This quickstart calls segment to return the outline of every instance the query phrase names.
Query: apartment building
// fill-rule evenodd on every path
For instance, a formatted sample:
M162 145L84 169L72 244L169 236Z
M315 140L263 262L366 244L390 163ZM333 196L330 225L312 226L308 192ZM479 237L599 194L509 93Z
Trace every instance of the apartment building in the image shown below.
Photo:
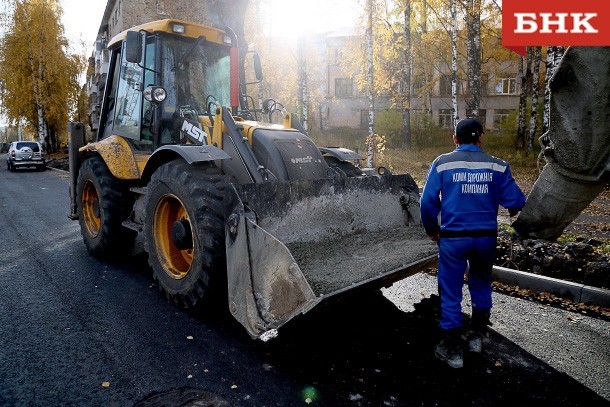
M351 76L341 67L341 61L345 52L350 52L348 48L352 38L356 33L352 30L346 29L326 35L327 59L327 84L325 124L327 128L346 127L364 129L368 128L368 100L366 91L360 91ZM520 78L517 76L518 64L516 60L484 65L483 68L487 73L482 74L482 96L478 116L487 129L493 129L519 107ZM432 115L432 121L440 127L449 128L452 122L451 74L448 66L443 74L438 72L426 83L415 70L412 79L412 98L411 102L412 116L416 121L417 116L425 113ZM458 114L460 118L471 116L472 112L468 109L465 99L467 84L463 81L458 83ZM375 99L375 110L384 110L390 108L392 104L388 94L382 94ZM424 85L431 85L431 92L424 96L421 91Z
M241 27L245 13L245 0L236 0L230 5L218 0L201 1L187 0L178 2L167 0L109 0L102 19L94 49L89 61L86 84L89 91L90 126L94 133L98 129L99 113L109 65L110 55L106 48L109 40L125 29L150 21L167 18L183 19L209 25ZM357 35L353 27L323 34L317 34L310 37L308 47L314 50L315 64L309 61L308 76L310 90L315 89L315 94L324 96L309 102L309 128L325 130L341 127L364 129L368 128L368 113L369 105L366 90L362 91L341 65L345 53L349 52L349 43ZM520 80L517 76L517 65L516 60L483 67L487 74L482 75L483 89L479 116L487 129L492 129L505 119L518 107ZM412 80L412 117L425 114L431 115L433 124L449 128L452 121L451 96L451 77L448 68L442 73L437 73L427 81L432 84L432 91L421 97L420 87L425 83L415 71ZM465 101L466 83L458 83L458 117L471 116ZM375 98L375 110L384 110L393 107L389 94L381 94ZM285 57L277 62L285 70L297 68L286 65L287 61ZM239 38L244 33L237 33Z

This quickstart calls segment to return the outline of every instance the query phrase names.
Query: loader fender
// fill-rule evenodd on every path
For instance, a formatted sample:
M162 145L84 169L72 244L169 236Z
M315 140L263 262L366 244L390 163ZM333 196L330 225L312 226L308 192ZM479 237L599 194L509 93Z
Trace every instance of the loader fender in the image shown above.
M161 147L155 151L147 162L142 175L142 180L147 182L155 171L162 165L179 157L183 159L189 164L228 159L232 158L224 151L214 146L206 145L167 145Z
M99 154L114 177L118 179L127 180L136 180L140 178L140 171L136 157L132 148L124 138L119 136L111 136L96 142L90 143L79 149L79 152L84 155L94 153Z
M322 154L328 154L336 158L341 161L346 161L361 160L364 158L356 152L352 150L346 148L332 147L321 147L319 149Z

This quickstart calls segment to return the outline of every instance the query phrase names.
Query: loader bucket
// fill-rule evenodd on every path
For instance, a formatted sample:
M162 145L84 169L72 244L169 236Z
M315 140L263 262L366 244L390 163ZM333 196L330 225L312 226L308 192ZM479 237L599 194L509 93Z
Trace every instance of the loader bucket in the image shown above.
M230 312L247 330L253 338L270 339L277 329L298 314L305 313L324 300L359 287L374 289L390 285L394 282L434 264L437 254L437 246L429 240L420 224L418 188L409 175L379 176L234 185L237 204L231 212L226 225L226 245L229 303Z

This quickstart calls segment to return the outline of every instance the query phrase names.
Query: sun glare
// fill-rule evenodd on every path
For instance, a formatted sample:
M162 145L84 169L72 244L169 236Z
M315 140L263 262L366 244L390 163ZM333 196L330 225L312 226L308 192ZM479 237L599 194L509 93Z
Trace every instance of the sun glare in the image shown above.
M273 36L281 36L295 38L302 34L310 32L314 33L333 31L343 27L349 27L357 25L356 17L358 13L359 1L349 0L337 0L333 1L323 0L311 0L307 1L297 0L269 0L267 4L268 10L268 32Z

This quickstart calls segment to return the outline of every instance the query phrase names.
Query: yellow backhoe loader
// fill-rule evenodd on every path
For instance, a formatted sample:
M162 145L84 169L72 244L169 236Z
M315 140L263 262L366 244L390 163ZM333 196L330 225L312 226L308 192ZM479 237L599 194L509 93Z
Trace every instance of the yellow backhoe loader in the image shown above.
M320 302L356 288L376 289L428 267L436 261L437 246L427 238L419 222L419 190L410 175L392 175L388 170L366 175L353 164L359 154L343 148L317 148L292 114L286 113L283 126L255 121L239 79L240 59L236 37L229 28L223 30L177 20L162 20L142 25L122 33L109 42L111 58L96 140L85 145L81 123L72 123L70 145L71 203L70 218L78 219L86 247L92 256L107 258L127 253L136 241L142 241L156 280L169 299L181 307L192 307L208 296L226 295L230 312L254 338L268 339L277 334L277 329L298 314L305 313ZM254 57L255 70L260 79L260 61Z

